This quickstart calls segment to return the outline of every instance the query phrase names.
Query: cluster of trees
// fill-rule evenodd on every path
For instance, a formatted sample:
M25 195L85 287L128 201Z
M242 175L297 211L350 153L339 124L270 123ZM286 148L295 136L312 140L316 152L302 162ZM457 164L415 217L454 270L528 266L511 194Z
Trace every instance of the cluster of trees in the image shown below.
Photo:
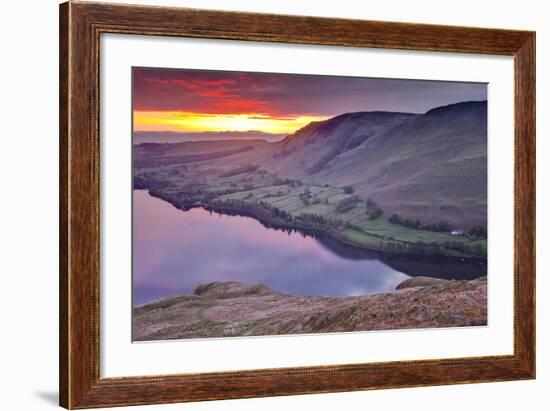
M317 214L311 213L303 213L295 219L296 221L320 228L327 229L349 229L362 230L357 226L348 221L337 218L327 218L323 216Z
M292 188L303 186L303 182L299 180L294 180L287 178L283 179L279 177L277 177L273 185L278 185L276 186L283 185L287 185L291 187Z
M210 202L220 195L219 194L211 191L206 191L202 193L202 201L204 201L206 203Z
M319 204L321 203L321 199L314 195L308 187L303 191L305 192L300 193L299 197L303 204L307 206L312 205Z
M275 180L273 181L273 185L276 186L289 185L292 187L296 187L303 184L302 182L296 180L292 180L288 178L283 178L276 176L275 175Z
M133 177L133 187L136 189L161 189L166 188L172 185L171 181L167 179L159 178L156 174L152 173L141 173Z
M287 194L288 192L289 191L285 192L281 191L283 190L279 190L274 193L271 193L271 197L281 197Z
M469 244L465 241L452 241L440 243L434 242L427 242L418 241L409 243L399 242L382 242L379 248L383 251L393 253L399 253L403 252L421 254L443 254L445 250L453 250L468 255L482 256L486 255L486 249L480 244Z
M391 217L387 220L391 223L395 224L399 224L407 227L438 232L450 232L454 227L448 222L443 220L436 223L424 225L417 219L413 219L407 218L403 219L397 214L395 213L390 216Z
M212 203L213 205L224 208L229 211L232 209L239 209L234 211L250 213L257 217L261 221L271 221L274 219L278 219L287 224L293 222L294 218L291 214L283 210L273 206L268 203L262 201L256 202L249 202L237 199L226 199L224 200L218 199Z
M133 181L133 188L136 189L146 189L148 188L147 179L141 176L134 176Z
M395 253L406 252L407 250L407 244L400 242L381 242L380 247L381 251L383 251L391 253Z
M286 222L290 222L294 220L294 217L289 213L268 203L261 201L260 206L269 211L274 218L280 219Z
M304 191L299 195L300 200L302 201L304 205L308 206L310 204L310 200L313 195L308 187L306 187Z
M481 243L470 244L464 241L448 241L441 244L444 247L453 250L458 251L465 254L480 255L486 255L486 250Z
M322 216L316 214L310 213L302 213L301 215L297 217L297 220L302 221L300 222L311 223L309 224L324 226L328 224L328 221Z
M367 209L367 213L369 220L373 220L377 218L383 214L383 209L375 202L372 199L368 198L366 202Z
M341 200L338 204L335 211L339 213L344 213L349 211L355 208L356 206L360 201L359 197L355 195L352 196L348 197L347 197Z
M476 238L487 238L487 232L486 228L480 225L475 225L470 229L469 234L470 236Z
M433 231L438 232L448 232L452 231L454 227L449 223L443 220L436 223L434 223L430 225L421 225L421 229Z
M441 252L441 247L436 243L427 243L419 241L414 243L394 242L382 242L380 245L380 250L391 253L401 253L403 252L420 254L425 253L430 253L437 254Z
M214 203L214 204L219 206L236 207L244 207L250 204L241 200L235 199L217 199Z
M414 220L409 218L402 219L399 215L394 213L390 217L388 220L390 223L399 224L407 227L438 232L451 232L454 228L454 226L448 222L443 220L436 223L430 224L423 224L417 219ZM474 225L468 232L469 237L473 239L478 239L487 238L487 231L485 227L481 225Z
M216 200L213 204L230 209L237 208L242 212L248 212L254 214L257 218L266 222L271 222L276 223L275 219L285 224L300 223L312 227L327 229L328 228L358 228L350 223L341 219L330 218L326 218L320 215L313 213L303 213L299 216L295 217L286 211L281 209L266 202L262 201L252 203L236 199L228 199L224 200Z
M178 165L176 166L170 166L166 168L165 168L167 176L184 176L188 170L187 166L183 165Z

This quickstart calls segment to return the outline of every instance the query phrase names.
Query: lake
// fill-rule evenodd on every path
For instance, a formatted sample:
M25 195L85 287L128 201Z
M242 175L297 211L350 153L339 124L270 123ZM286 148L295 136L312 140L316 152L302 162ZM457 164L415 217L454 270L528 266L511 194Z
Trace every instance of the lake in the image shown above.
M397 285L411 275L428 275L446 278L475 278L486 274L486 265L483 261L443 257L386 255L344 246L330 239L294 231L290 232L266 227L253 218L215 213L199 208L183 211L160 199L150 196L146 190L133 190L133 306L138 305L168 296L192 294L197 285L217 281L237 281L245 283L262 284L277 291L292 295L339 296L363 295L394 290Z

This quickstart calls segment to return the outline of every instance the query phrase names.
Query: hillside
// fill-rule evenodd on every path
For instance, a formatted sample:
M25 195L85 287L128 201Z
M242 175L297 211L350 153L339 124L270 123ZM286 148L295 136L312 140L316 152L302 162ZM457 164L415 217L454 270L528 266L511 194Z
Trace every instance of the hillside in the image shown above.
M144 189L179 208L202 207L218 211L252 216L263 223L285 229L301 229L324 233L342 243L372 250L412 254L441 254L452 256L486 258L486 235L482 230L469 237L466 232L476 224L486 227L487 169L487 102L466 102L438 108L421 115L416 114L375 112L345 114L325 121L312 123L275 144L260 140L236 140L189 142L174 144L141 144L134 147L134 188ZM451 231L452 227L465 230L455 236ZM389 217L398 212L401 221Z
M198 286L192 296L169 297L133 308L133 341L169 339L315 333L443 327L478 326L487 324L487 286L486 277L470 281L449 281L423 278L404 281L395 292L356 297L310 297L286 295L272 290L262 285L251 285L234 282L216 282Z
M445 220L457 226L466 228L475 224L486 225L487 171L487 101L460 103L434 109L423 115L414 115L398 113L356 113L339 116L323 122L313 123L277 144L275 158L267 164L268 169L285 176L319 184L338 186L351 185L362 199L370 198L379 203L388 216L392 213L429 223Z
M361 145L404 121L418 117L414 114L385 112L358 112L343 114L321 122L312 122L305 127L288 136L282 141L273 145L274 154L265 167L274 172L291 178L306 179L320 171L340 155Z

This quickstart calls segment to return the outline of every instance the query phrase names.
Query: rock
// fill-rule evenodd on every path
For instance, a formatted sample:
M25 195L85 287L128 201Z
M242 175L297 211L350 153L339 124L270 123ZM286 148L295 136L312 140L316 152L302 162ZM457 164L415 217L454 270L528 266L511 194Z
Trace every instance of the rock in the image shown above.
M406 280L397 285L396 290L400 290L402 289L418 287L437 286L442 286L450 284L452 282L449 280L447 280L429 277L423 276L416 277L412 277Z
M195 295L214 299L224 299L248 296L255 296L276 295L278 293L262 285L256 284L246 284L233 281L227 282L214 282L197 286L194 292Z

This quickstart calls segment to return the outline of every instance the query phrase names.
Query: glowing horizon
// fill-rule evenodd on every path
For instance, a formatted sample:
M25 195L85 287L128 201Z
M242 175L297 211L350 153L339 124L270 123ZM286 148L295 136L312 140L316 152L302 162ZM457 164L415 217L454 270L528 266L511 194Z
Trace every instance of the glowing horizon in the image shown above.
M254 113L242 114L217 114L169 111L147 111L135 110L134 115L134 131L160 131L183 132L233 132L258 131L271 134L290 134L314 121L327 120L328 116L312 116L278 117Z

